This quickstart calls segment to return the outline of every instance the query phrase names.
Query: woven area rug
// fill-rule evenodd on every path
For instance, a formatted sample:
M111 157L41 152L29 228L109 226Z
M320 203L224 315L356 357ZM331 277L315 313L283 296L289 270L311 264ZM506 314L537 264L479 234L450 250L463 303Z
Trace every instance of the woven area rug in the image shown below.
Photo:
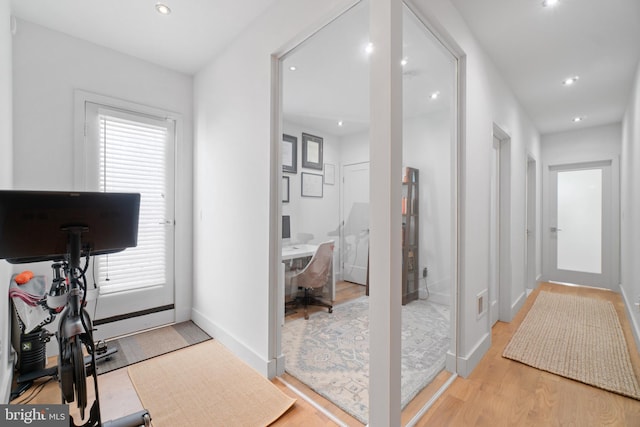
M334 307L332 315L324 311L313 313L308 320L298 319L286 322L282 334L282 345L286 371L363 423L367 424L368 410L369 344L368 297L364 296ZM449 347L449 307L422 300L416 300L402 307L402 391L401 400L403 409L444 367L446 354Z
M640 400L640 389L631 364L628 349L616 311L612 302L591 298L559 294L541 291L529 312L504 350L503 356L537 368L632 398Z
M105 360L97 361L97 374L102 374L145 360L202 342L212 338L191 321L187 321L159 328L114 340L108 342L108 348L114 348L118 351Z
M245 426L250 427L267 426L276 420L294 404L295 400L286 395L273 384L239 359L214 339L182 350L157 357L129 367L128 372L143 405L151 414L153 427Z

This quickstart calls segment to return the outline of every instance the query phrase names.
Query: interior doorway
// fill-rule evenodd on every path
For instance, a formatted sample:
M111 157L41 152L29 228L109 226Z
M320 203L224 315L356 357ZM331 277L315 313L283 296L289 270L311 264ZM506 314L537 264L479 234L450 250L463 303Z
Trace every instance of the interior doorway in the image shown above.
M536 240L537 230L537 199L536 195L537 189L537 165L536 161L533 157L527 156L526 194L526 254L525 258L526 274L526 289L533 290L536 286L537 262Z
M548 228L544 230L548 240L547 273L547 280L608 288L614 290L617 283L614 265L616 265L614 245L614 200L612 160L595 162L555 165L549 167L549 190L547 199L549 212Z
M369 161L353 164L348 164L343 166L342 215L342 276L343 280L362 285L366 285L368 262L369 236Z
M489 297L490 305L490 317L491 325L502 319L509 319L510 304L511 258L511 152L510 137L500 128L494 124L493 133L493 145L494 151L493 168L491 237L490 241L491 249Z

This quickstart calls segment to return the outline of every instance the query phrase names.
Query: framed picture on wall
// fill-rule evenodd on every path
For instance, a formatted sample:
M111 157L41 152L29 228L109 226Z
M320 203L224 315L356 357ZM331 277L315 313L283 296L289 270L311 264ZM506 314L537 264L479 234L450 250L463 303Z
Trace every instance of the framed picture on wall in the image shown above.
M301 172L301 196L306 197L314 197L323 198L323 175L319 174Z
M327 185L334 185L335 183L335 165L331 164L325 164L324 167L324 184Z
M323 139L313 135L302 133L302 167L307 168L321 170L323 169Z
M281 146L282 164L282 168L283 172L292 173L297 173L297 137L291 136L292 135L283 134Z
M282 179L282 202L287 203L289 202L289 177L287 176L283 176Z

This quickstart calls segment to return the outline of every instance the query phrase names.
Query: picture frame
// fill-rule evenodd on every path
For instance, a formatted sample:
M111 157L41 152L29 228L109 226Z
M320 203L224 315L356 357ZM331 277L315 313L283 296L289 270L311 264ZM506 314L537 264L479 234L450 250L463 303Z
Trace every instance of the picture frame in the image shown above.
M305 168L321 170L323 169L323 138L305 133L302 133L302 167Z
M282 168L283 172L297 174L297 137L285 134L283 134L281 144Z
M301 197L310 197L323 198L323 175L319 174L301 172Z
M290 200L289 195L290 195L289 178L288 176L282 176L282 202L287 204Z
M324 167L324 184L327 185L334 185L335 183L335 165L331 164L325 164Z

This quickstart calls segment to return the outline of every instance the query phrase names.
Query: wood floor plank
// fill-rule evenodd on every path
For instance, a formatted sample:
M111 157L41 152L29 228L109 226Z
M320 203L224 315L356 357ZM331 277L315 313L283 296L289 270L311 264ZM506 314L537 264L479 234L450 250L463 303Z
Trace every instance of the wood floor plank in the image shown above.
M542 371L502 357L502 352L526 314L539 290L597 297L612 301L619 315L625 336L629 345L634 372L640 379L640 359L620 295L610 291L550 284L540 284L539 288L530 295L523 308L510 323L498 322L492 329L492 346L476 368L468 378L457 378L453 383L418 422L416 426L488 427L539 426L578 427L615 426L640 427L640 401L625 397ZM140 401L130 392L131 382L122 372L114 371L112 381L108 381L109 373L100 376L100 392L103 400L103 420L116 417L116 408L124 409L124 401L136 408ZM299 397L276 379L272 382L286 394L297 399L296 404L273 425L279 427L294 427L301 426L322 427L335 425L327 416ZM348 426L363 426L359 422L325 399L317 395L293 378L285 375L285 379L301 389ZM433 396L439 386L446 381L446 376L440 374L432 385L424 390L408 405L403 414L403 425ZM52 381L31 403L58 403L60 397L58 385Z
M620 295L610 291L581 287L543 283L528 298L523 308L510 323L498 322L492 329L492 347L468 378L458 378L441 399L446 401L450 398L457 398L456 413L448 413L446 405L435 405L417 425L424 426L436 425L492 427L507 426L640 426L640 401L625 397L524 365L502 357L502 352L524 318L540 290L593 297L611 301L617 310L630 351L634 372L638 374L640 367L640 359Z

